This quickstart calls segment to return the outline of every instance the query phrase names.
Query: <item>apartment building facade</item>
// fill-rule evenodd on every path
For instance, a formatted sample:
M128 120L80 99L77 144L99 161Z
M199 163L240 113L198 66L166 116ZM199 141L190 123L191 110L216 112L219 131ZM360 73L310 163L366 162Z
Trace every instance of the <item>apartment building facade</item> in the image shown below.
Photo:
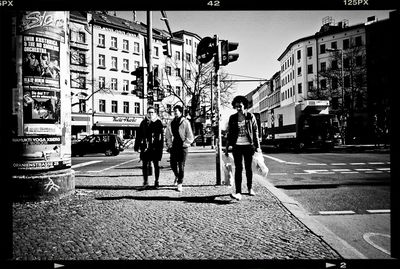
M93 133L115 133L124 138L131 138L136 136L136 132L146 113L147 107L147 86L145 86L144 98L139 98L135 93L135 86L130 83L136 78L130 74L139 67L147 67L146 56L147 26L142 23L134 22L110 15L106 12L71 12L71 28L78 38L82 39L77 49L72 37L70 46L72 55L73 50L77 50L76 54L78 61L82 61L78 67L83 70L75 70L75 58L71 58L71 83L74 94L73 101L78 104L73 106L72 135L76 137ZM152 102L165 124L172 118L171 108L178 103L187 105L189 101L185 92L188 86L190 78L197 71L196 54L197 45L201 38L196 34L185 31L176 32L171 39L172 57L167 57L163 52L163 40L170 37L166 31L153 29L152 49L152 62L155 79L160 83L159 90L153 92Z

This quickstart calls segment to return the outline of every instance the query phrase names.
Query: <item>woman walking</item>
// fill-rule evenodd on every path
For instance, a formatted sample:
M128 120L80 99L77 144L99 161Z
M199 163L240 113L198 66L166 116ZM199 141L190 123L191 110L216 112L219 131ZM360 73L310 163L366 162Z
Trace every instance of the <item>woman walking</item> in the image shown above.
M248 102L244 96L237 96L232 100L232 105L238 112L230 116L228 124L228 130L226 148L225 154L228 154L228 150L231 146L235 165L235 183L236 193L231 195L235 200L241 200L242 196L242 191L241 187L242 183L243 160L244 158L247 182L247 187L250 195L254 196L255 192L252 188L252 180L253 176L252 169L252 158L255 151L261 152L260 144L258 134L258 128L255 116L251 113L247 112Z
M184 177L184 169L189 147L194 139L190 123L183 115L183 110L182 106L176 105L173 110L174 110L175 117L168 126L166 130L166 141L167 147L170 153L170 164L175 176L175 180L177 184L177 191L181 192L183 188L182 186Z
M141 123L139 127L135 141L134 148L135 151L140 151L140 158L143 163L142 169L143 173L143 186L148 188L148 168L153 161L154 167L155 182L154 185L157 189L159 186L159 178L160 172L159 163L162 157L164 136L163 131L163 126L161 121L156 113L154 106L149 106L147 110L147 114L145 118Z

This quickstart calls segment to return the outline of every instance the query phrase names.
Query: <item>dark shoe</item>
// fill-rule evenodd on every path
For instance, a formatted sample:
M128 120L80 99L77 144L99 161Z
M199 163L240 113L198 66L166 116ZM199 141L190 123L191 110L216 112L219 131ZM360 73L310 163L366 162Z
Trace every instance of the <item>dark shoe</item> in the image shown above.
M157 188L159 188L159 181L155 181L154 187Z

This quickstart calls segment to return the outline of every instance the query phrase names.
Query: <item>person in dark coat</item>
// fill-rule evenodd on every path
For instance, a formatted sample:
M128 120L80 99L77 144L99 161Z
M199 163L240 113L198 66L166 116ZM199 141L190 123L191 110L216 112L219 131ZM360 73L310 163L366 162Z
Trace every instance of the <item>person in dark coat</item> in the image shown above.
M135 151L140 151L140 158L143 163L142 169L143 173L143 186L148 188L148 181L149 171L148 167L151 166L152 161L154 165L155 184L154 184L156 188L159 187L159 178L160 172L159 163L162 158L164 138L163 126L161 121L156 112L154 106L149 106L147 110L147 114L145 118L141 123L139 127L135 141L134 148Z

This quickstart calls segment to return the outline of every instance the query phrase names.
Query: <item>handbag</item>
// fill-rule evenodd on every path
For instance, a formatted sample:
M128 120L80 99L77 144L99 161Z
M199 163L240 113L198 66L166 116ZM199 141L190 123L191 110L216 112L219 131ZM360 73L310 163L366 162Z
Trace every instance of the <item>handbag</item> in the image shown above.
M269 170L267 166L265 164L263 155L259 152L255 152L253 156L252 163L252 169L253 173L260 175L263 177L267 177Z
M222 154L223 167L224 175L224 185L232 186L233 178L233 172L232 165L233 161L232 157L229 156L229 154Z

